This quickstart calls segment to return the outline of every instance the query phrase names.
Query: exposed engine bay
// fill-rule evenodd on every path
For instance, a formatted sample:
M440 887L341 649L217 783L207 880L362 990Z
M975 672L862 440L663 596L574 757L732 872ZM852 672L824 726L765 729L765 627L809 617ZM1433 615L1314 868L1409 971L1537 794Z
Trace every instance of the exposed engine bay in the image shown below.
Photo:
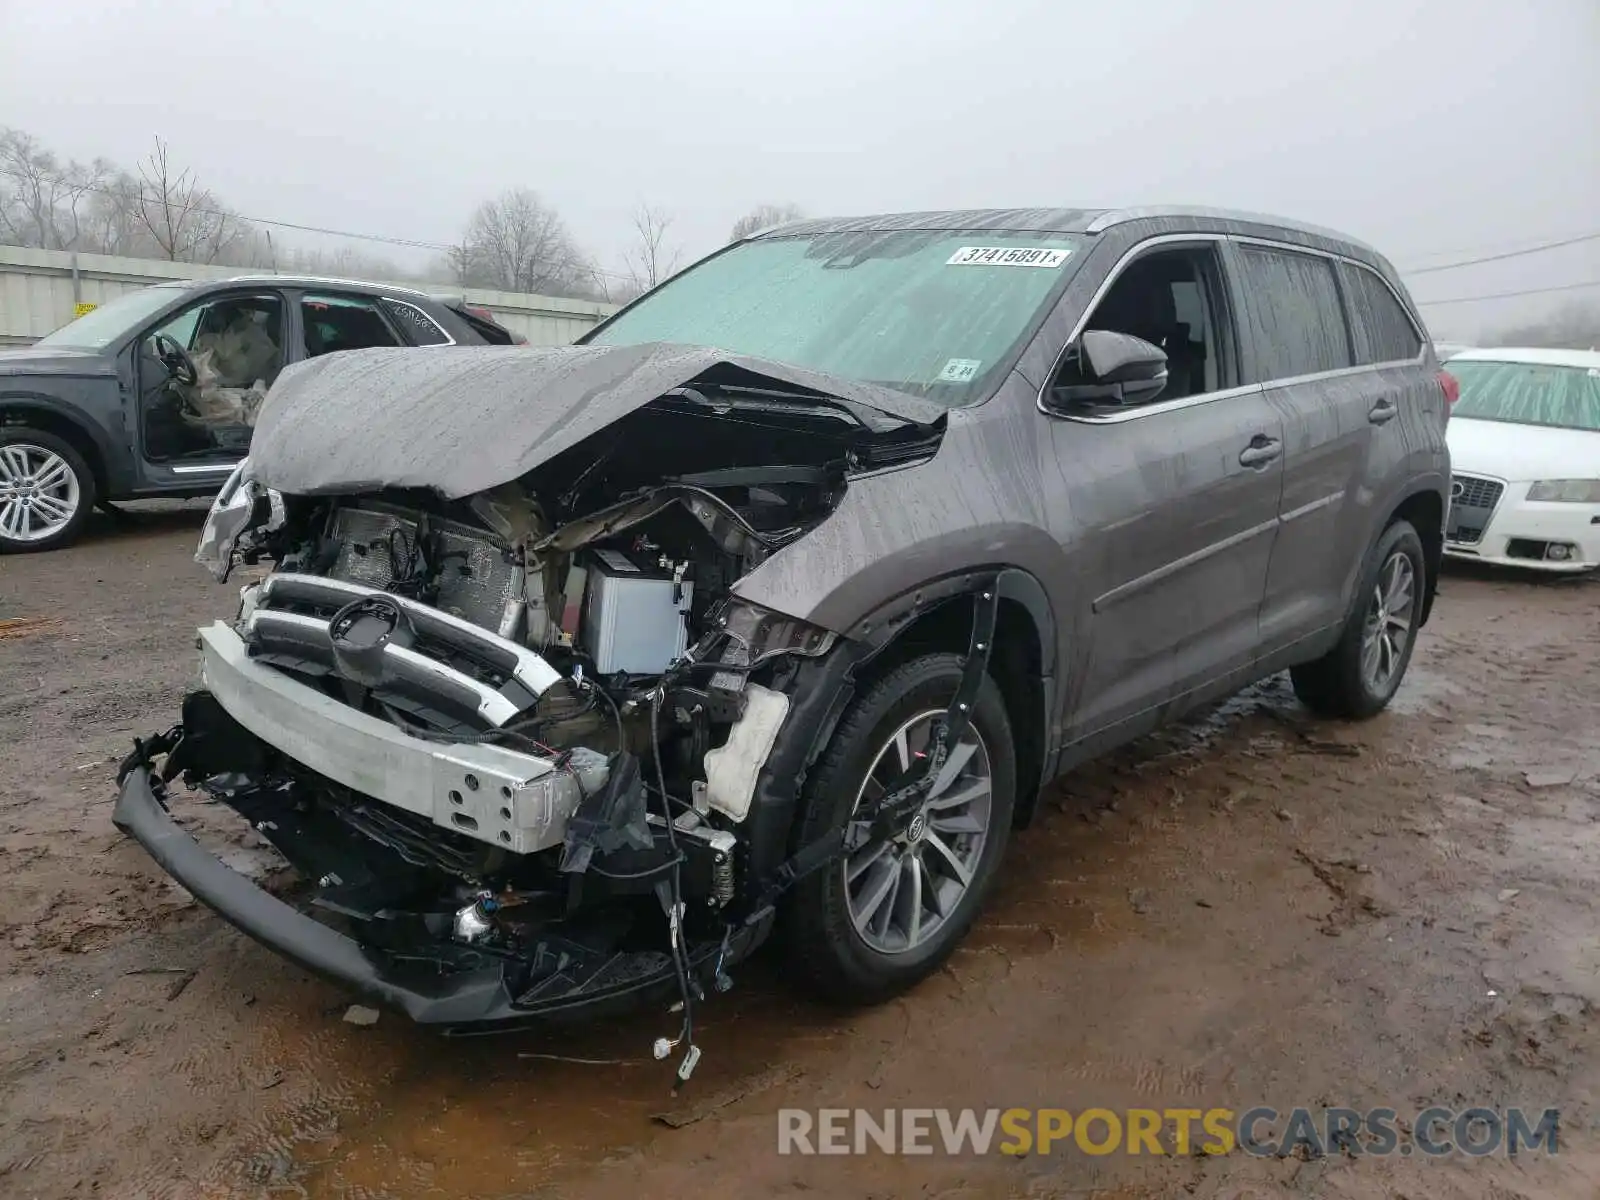
M237 617L200 630L204 687L187 698L179 731L141 751L165 782L181 779L243 815L306 878L316 919L346 932L388 972L427 980L498 970L515 1013L543 1017L660 988L680 990L686 1014L702 977L726 987L725 969L765 934L743 828L759 776L790 713L801 665L828 657L839 636L733 597L731 584L825 520L856 476L927 458L937 450L940 428L899 419L868 423L829 398L734 372L670 390L512 481L454 499L418 486L294 496L261 484L244 463L217 500L197 557L224 579L239 564L271 563L270 574L243 587Z

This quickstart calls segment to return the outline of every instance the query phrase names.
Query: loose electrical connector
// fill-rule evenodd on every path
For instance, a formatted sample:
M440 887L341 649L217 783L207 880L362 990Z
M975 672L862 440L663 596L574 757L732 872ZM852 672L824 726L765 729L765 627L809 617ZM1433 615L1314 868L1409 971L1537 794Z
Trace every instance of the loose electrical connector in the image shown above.
M697 1045L691 1043L677 1071L677 1077L680 1083L687 1083L701 1057L701 1048Z

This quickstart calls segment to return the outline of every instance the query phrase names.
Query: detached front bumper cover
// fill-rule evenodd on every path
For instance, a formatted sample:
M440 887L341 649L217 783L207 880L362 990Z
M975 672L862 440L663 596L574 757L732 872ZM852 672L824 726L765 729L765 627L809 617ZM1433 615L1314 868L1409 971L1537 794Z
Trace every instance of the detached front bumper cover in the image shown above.
M113 824L139 842L169 875L240 931L316 974L425 1024L449 1026L482 1025L528 1018L528 1011L514 1006L500 966L449 975L423 975L403 983L381 968L358 943L265 892L204 849L177 824L156 794L159 786L148 767L137 766L125 776L113 814Z
M621 1011L676 985L668 956L617 954L591 969L560 971L518 997L506 972L514 965L492 962L480 969L442 973L419 965L396 962L303 913L253 884L200 846L174 820L163 802L164 788L140 748L125 766L112 822L137 841L167 873L213 911L248 936L326 980L447 1034L489 1032L575 1016L593 1017L603 1010ZM691 947L689 967L697 976L710 974L718 948L714 945Z

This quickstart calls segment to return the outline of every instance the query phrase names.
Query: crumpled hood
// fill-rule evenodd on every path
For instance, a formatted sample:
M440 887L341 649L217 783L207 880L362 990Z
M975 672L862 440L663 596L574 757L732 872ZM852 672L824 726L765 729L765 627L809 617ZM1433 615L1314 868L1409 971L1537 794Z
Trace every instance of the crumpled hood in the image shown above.
M254 476L267 486L289 494L357 492L389 487L428 488L454 500L510 482L669 391L691 383L715 368L737 368L784 388L803 388L839 402L870 428L932 423L946 413L943 407L900 392L712 349L655 343L635 346L574 346L555 348L465 347L423 350L390 348L343 352L289 366L281 373L262 405L249 452Z

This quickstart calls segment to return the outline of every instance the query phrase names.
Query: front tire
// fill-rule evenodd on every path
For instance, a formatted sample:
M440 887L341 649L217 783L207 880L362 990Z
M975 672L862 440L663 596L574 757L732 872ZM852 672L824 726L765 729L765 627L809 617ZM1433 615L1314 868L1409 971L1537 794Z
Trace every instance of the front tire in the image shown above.
M1413 652L1423 607L1427 569L1422 543L1413 525L1401 518L1388 526L1374 545L1357 588L1356 599L1338 643L1323 658L1291 668L1291 679L1297 698L1317 715L1350 719L1368 719L1386 708L1403 678Z
M0 428L0 553L21 553L47 551L64 547L78 537L97 499L95 478L82 456L68 441L48 432L25 427Z
M823 998L844 1003L875 1003L891 997L936 971L963 938L982 906L1008 839L1015 799L1015 755L1004 701L997 685L986 674L979 689L968 732L951 753L920 815L904 836L826 866L800 882L789 895L784 914L789 946L808 988ZM875 683L849 707L806 785L795 845L803 847L842 823L866 801L882 795L884 783L906 767L925 745L932 718L947 711L962 676L962 658L953 654L932 654L905 663Z

